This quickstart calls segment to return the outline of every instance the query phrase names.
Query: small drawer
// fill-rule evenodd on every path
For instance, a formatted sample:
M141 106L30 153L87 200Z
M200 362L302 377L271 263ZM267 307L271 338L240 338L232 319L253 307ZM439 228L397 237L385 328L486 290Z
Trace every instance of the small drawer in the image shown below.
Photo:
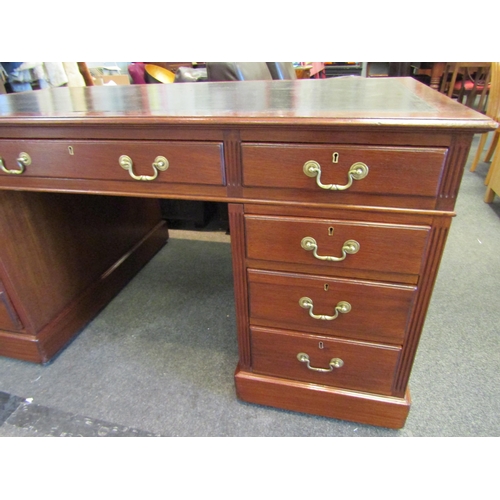
M21 176L30 177L71 178L130 181L150 181L158 183L209 185L225 185L222 143L167 141L48 141L41 140L21 141L6 141L0 141L0 155L5 169L14 172L22 171ZM8 175L4 170L0 170L0 175Z
M298 330L306 332L395 344L402 343L409 319L417 287L377 282L333 278L324 276L290 274L248 269L250 324L255 325Z
M381 394L390 395L395 372L401 349L396 347L362 342L349 341L299 333L295 332L252 327L251 332L252 370L257 373L313 383Z
M411 226L330 220L257 216L246 215L245 222L247 249L247 258L281 263L314 265L321 266L325 273L333 274L341 269L373 271L419 275L424 252L430 228L426 226Z
M437 197L440 178L447 154L447 148L418 148L341 145L277 144L246 143L242 145L243 183L245 187L265 189L273 188L286 190L286 197L302 201L318 202L406 206L428 208L432 207L429 200ZM393 197L405 197L396 202Z

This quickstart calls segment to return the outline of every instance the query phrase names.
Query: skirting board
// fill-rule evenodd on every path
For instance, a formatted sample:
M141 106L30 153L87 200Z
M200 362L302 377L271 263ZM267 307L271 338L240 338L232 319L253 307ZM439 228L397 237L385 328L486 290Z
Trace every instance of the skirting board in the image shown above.
M404 398L383 396L302 382L257 374L242 370L238 367L235 374L235 380L237 396L242 401L299 412L371 425L397 429L403 428L411 405L409 389Z

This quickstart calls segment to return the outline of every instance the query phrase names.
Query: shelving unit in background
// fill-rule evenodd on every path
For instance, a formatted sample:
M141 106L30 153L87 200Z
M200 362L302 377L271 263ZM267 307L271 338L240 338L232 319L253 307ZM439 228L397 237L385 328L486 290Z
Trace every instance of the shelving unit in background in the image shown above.
M355 76L361 76L363 71L363 63L359 62L325 62L325 72L327 78L333 77L354 75Z

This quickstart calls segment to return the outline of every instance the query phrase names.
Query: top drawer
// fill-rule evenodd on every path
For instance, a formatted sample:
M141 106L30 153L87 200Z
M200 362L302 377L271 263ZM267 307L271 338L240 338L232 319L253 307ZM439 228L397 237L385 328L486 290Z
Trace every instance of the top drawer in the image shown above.
M6 170L28 177L48 177L131 181L140 180L153 180L157 182L214 185L225 185L222 143L166 141L96 141L2 140L0 144L0 157ZM28 160L22 160L22 154L28 154ZM9 175L2 169L0 175Z
M380 147L368 146L333 145L308 145L246 143L242 145L243 171L244 187L287 189L293 198L306 201L337 203L349 202L365 204L380 204L369 198L383 196L416 197L433 199L437 197L440 176L446 160L447 148ZM433 208L428 205L422 208Z

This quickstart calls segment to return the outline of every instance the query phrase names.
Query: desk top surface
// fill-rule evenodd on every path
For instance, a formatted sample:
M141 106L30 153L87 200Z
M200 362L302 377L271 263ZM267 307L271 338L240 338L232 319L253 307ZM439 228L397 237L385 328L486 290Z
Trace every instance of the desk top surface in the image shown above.
M243 125L270 124L289 125L334 125L425 126L466 129L480 132L495 128L495 121L456 102L412 78L390 78L370 79L359 77L342 77L319 80L216 82L57 88L14 94L0 95L0 124L68 124L80 125L100 123L146 124L150 123L220 125L228 124Z

